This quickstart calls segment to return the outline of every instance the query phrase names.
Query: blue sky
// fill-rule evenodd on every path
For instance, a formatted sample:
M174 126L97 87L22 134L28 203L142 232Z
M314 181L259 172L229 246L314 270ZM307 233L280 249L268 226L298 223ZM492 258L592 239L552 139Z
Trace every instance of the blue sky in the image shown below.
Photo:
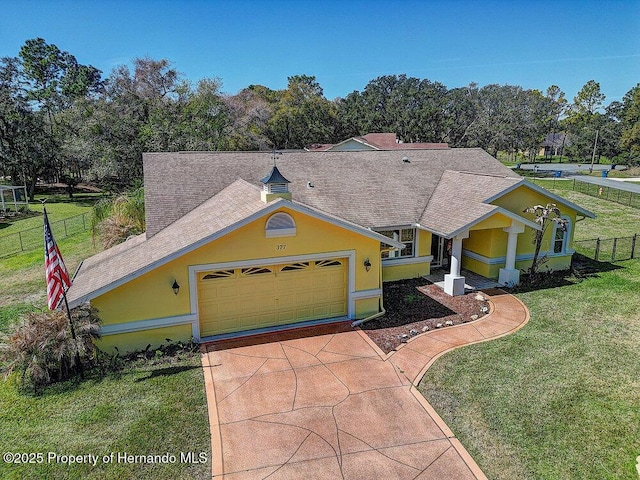
M194 81L207 77L221 78L224 92L232 94L253 83L276 89L286 88L288 76L299 74L315 75L329 100L364 88L369 81L381 75L400 74L442 82L450 89L476 82L481 86L493 83L515 85L543 90L555 83L571 98L590 78L599 82L607 102L618 100L640 81L640 0L548 1L506 1L484 0L436 1L266 0L262 1L146 0L54 1L0 0L0 56L16 56L26 39L40 37L75 55L79 62L94 65L108 75L116 65L129 64L134 57L167 58L187 78Z

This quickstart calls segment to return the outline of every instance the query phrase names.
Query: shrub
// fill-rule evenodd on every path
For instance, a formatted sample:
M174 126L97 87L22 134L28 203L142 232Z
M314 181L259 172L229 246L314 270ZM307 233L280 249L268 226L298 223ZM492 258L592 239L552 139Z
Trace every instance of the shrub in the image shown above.
M95 348L93 340L99 336L99 324L94 310L86 306L73 310L72 315L76 339L72 338L68 319L65 313L59 310L27 313L22 320L0 338L0 363L5 379L13 372L17 372L20 383L25 387L31 387L35 390L54 381L64 380L83 370L84 366L92 363L95 356Z
M129 193L121 195L113 199L103 199L94 206L92 220L92 228L94 236L98 234L105 249L115 245L124 241L131 236L137 235L144 232L145 228L144 191L141 187Z

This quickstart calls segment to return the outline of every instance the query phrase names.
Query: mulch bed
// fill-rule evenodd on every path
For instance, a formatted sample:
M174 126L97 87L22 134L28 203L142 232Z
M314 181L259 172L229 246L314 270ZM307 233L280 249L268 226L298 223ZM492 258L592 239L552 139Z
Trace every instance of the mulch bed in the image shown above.
M386 310L385 315L361 325L362 330L386 353L391 352L411 337L429 330L436 330L438 324L442 324L442 328L446 328L445 323L450 320L454 325L471 321L483 316L482 307L488 307L487 301L477 300L479 292L470 293L460 296L452 297L444 293L442 289L424 279L423 278L384 283L383 293L384 306Z

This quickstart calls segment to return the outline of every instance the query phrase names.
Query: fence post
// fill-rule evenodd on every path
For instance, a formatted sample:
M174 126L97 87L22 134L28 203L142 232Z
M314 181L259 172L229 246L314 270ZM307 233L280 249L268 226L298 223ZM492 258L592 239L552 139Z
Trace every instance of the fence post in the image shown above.
M87 214L83 214L82 217L83 227L83 231L86 231L86 227L85 216Z
M595 261L598 261L599 259L600 242L600 238L598 237L596 241L595 257Z
M20 246L20 251L24 251L23 243L21 233L19 230L18 234Z
M631 254L631 259L635 258L634 256L635 252L635 248L636 244L637 233L632 237Z
M617 242L618 238L616 236L613 240L613 244L611 260L613 262L615 262L615 258L617 246Z

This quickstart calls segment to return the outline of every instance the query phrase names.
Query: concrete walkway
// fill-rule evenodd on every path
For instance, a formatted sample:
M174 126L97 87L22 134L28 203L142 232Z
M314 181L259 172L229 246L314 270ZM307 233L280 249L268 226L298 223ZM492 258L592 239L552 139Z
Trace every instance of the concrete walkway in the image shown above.
M499 290L489 291L491 312L477 321L426 333L415 337L387 356L360 330L354 330L347 324L333 324L304 331L298 330L203 346L202 358L212 439L212 475L215 480L292 479L482 479L486 477L451 431L415 387L430 365L442 354L460 346L486 341L511 333L522 327L529 319L528 310L518 299Z

